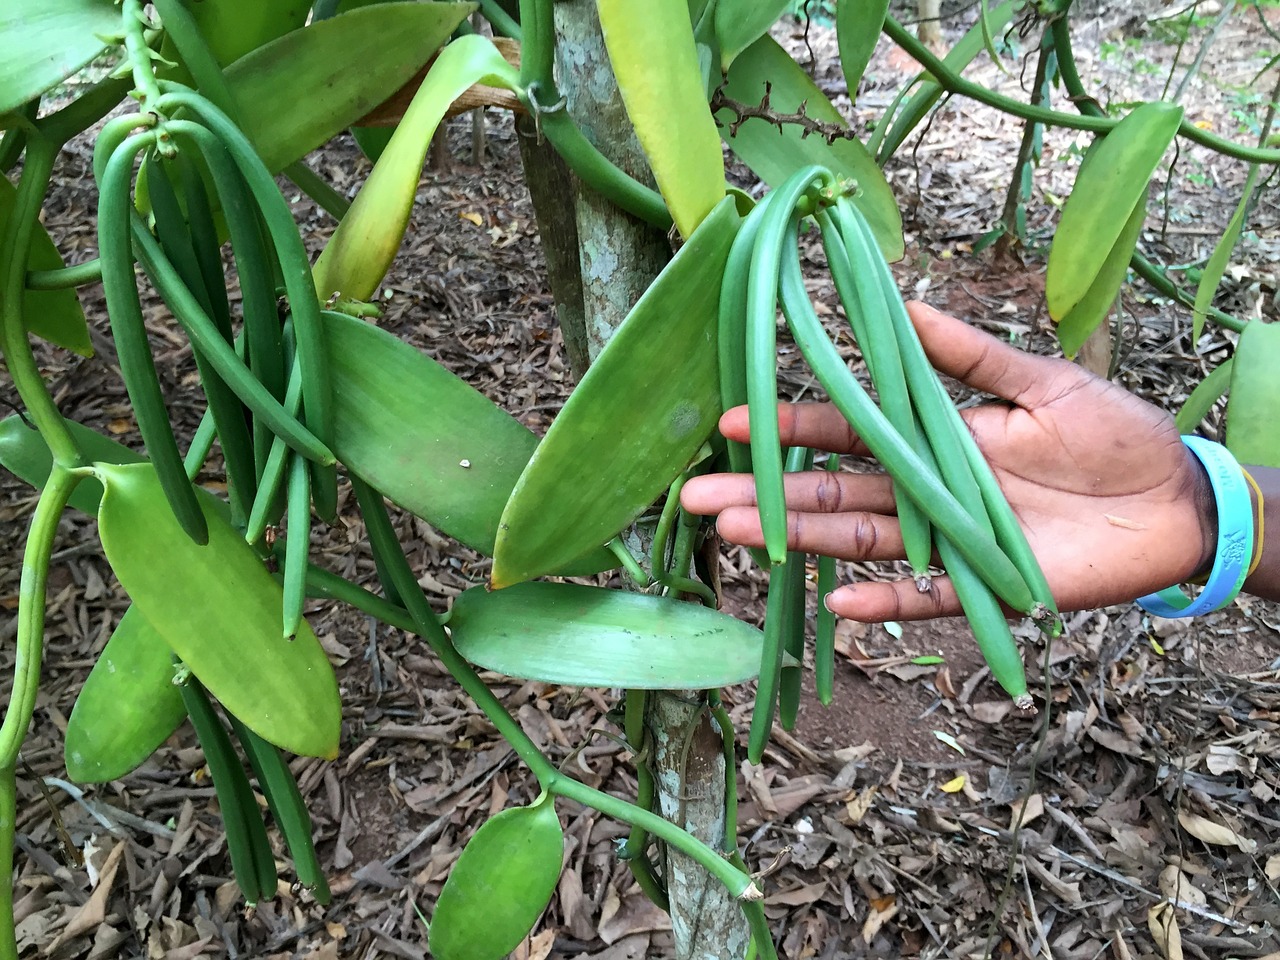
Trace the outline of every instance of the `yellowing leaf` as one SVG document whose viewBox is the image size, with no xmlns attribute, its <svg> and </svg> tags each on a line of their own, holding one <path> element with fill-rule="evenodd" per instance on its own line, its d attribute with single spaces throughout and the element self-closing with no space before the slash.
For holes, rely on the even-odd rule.
<svg viewBox="0 0 1280 960">
<path fill-rule="evenodd" d="M 596 0 L 603 34 L 620 92 L 659 189 L 682 236 L 686 239 L 724 196 L 726 187 L 719 133 L 708 105 L 686 0 Z"/>
<path fill-rule="evenodd" d="M 941 785 L 940 789 L 945 793 L 957 793 L 964 789 L 966 781 L 966 776 L 962 774 Z"/>
<path fill-rule="evenodd" d="M 471 211 L 459 213 L 459 218 L 472 223 L 477 226 L 481 226 L 483 222 L 482 218 L 478 213 Z"/>
</svg>

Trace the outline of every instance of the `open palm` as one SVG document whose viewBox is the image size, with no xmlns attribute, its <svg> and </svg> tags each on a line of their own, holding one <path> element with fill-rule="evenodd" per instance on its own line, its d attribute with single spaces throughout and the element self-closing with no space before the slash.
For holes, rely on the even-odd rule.
<svg viewBox="0 0 1280 960">
<path fill-rule="evenodd" d="M 1184 580 L 1208 566 L 1216 536 L 1212 495 L 1204 470 L 1182 444 L 1171 416 L 1069 362 L 1026 354 L 920 303 L 908 309 L 931 361 L 942 372 L 1003 401 L 963 411 L 966 420 L 1024 528 L 1062 610 L 1076 610 L 1126 601 Z M 882 473 L 832 474 L 819 471 L 787 476 L 790 548 L 854 560 L 896 560 L 904 557 L 890 479 Z M 863 621 L 910 620 L 960 613 L 959 603 L 947 578 L 935 578 L 931 591 L 920 594 L 911 580 L 850 584 L 833 591 L 827 603 L 837 615 Z M 726 539 L 751 546 L 763 545 L 751 476 L 720 474 L 689 480 L 681 499 L 690 512 L 719 515 L 718 530 Z M 850 426 L 832 405 L 818 403 L 781 406 L 779 416 L 782 444 L 870 457 Z M 744 442 L 749 437 L 745 407 L 727 411 L 719 426 L 726 437 Z"/>
</svg>

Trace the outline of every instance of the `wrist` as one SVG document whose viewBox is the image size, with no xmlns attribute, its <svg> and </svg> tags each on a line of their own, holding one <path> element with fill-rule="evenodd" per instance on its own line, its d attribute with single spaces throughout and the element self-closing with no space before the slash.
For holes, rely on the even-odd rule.
<svg viewBox="0 0 1280 960">
<path fill-rule="evenodd" d="M 1209 575 L 1216 557 L 1218 534 L 1218 509 L 1211 481 L 1205 467 L 1198 457 L 1187 450 L 1186 455 L 1190 462 L 1193 479 L 1193 505 L 1200 535 L 1199 560 L 1195 567 L 1195 573 L 1187 582 L 1203 583 Z"/>
<path fill-rule="evenodd" d="M 1216 521 L 1212 549 L 1212 563 L 1202 591 L 1194 599 L 1176 586 L 1139 598 L 1138 602 L 1147 612 L 1164 617 L 1188 617 L 1208 613 L 1226 606 L 1239 593 L 1254 555 L 1254 497 L 1246 473 L 1225 446 L 1194 435 L 1182 437 L 1182 442 L 1201 463 L 1208 483 Z M 1202 537 L 1199 553 L 1205 554 L 1204 534 L 1215 527 L 1209 513 L 1201 509 L 1198 514 Z"/>
</svg>

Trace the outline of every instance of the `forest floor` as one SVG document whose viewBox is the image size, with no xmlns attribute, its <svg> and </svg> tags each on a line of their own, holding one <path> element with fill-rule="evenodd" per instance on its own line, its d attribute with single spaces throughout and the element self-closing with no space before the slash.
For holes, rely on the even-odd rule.
<svg viewBox="0 0 1280 960">
<path fill-rule="evenodd" d="M 1043 708 L 1035 720 L 1015 716 L 987 673 L 963 620 L 880 626 L 841 622 L 836 702 L 824 711 L 810 696 L 794 731 L 776 735 L 764 766 L 741 768 L 740 842 L 754 868 L 769 866 L 766 907 L 785 958 L 922 957 L 1140 958 L 1280 957 L 1280 611 L 1244 596 L 1223 612 L 1188 622 L 1154 621 L 1132 605 L 1074 614 L 1050 651 L 1032 629 L 1018 630 Z M 493 811 L 530 800 L 537 784 L 417 639 L 320 602 L 308 614 L 338 671 L 345 708 L 341 757 L 295 762 L 335 897 L 326 909 L 288 888 L 247 916 L 236 892 L 203 757 L 184 727 L 131 776 L 74 794 L 49 778 L 65 778 L 61 737 L 78 689 L 127 602 L 101 554 L 92 517 L 67 515 L 52 566 L 44 682 L 20 771 L 16 906 L 25 957 L 420 958 L 426 947 L 423 921 L 466 837 Z M 454 121 L 451 166 L 426 171 L 404 250 L 385 286 L 383 325 L 426 351 L 541 433 L 572 387 L 509 118 L 493 116 L 483 164 L 470 163 L 469 120 Z M 902 289 L 1039 354 L 1059 352 L 1043 305 L 1044 257 L 1061 198 L 1068 194 L 1084 138 L 1049 132 L 1028 209 L 1028 245 L 1001 260 L 973 249 L 999 216 L 1023 127 L 971 102 L 951 101 L 887 168 L 904 213 L 908 256 L 894 268 Z M 620 825 L 565 802 L 566 866 L 551 908 L 516 958 L 630 960 L 671 956 L 669 919 L 645 900 L 614 853 Z M 1235 341 L 1213 325 L 1192 345 L 1190 311 L 1155 298 L 1141 282 L 1125 288 L 1115 379 L 1172 412 Z M 1203 265 L 1237 203 L 1245 166 L 1184 145 L 1165 193 L 1154 199 L 1141 246 L 1162 263 Z M 555 762 L 575 753 L 575 775 L 624 796 L 636 789 L 630 756 L 604 737 L 577 751 L 610 706 L 609 691 L 576 691 L 488 676 L 506 705 Z M 1183 100 L 1190 118 L 1225 136 L 1253 142 L 1259 99 L 1246 85 L 1280 43 L 1245 9 L 1228 22 Z M 100 287 L 81 290 L 99 353 L 89 361 L 45 351 L 40 357 L 64 414 L 141 447 L 108 339 Z M 1174 49 L 1156 28 L 1101 21 L 1078 30 L 1081 70 L 1103 104 L 1159 97 Z M 914 71 L 904 54 L 882 43 L 855 109 L 845 94 L 830 30 L 790 25 L 779 33 L 837 104 L 860 127 L 875 119 Z M 1237 316 L 1275 319 L 1280 210 L 1271 187 L 1262 191 L 1217 303 Z M 62 156 L 45 221 L 70 263 L 95 255 L 90 145 L 77 142 Z M 486 574 L 486 562 L 404 515 L 398 527 L 424 586 L 440 607 Z M 0 470 L 0 609 L 14 610 L 31 491 Z M 199 414 L 190 349 L 152 305 L 158 362 L 175 418 L 190 432 Z M 353 502 L 344 490 L 341 524 L 314 534 L 314 561 L 353 579 L 372 580 L 373 569 Z M 763 580 L 739 550 L 725 551 L 726 610 L 757 624 L 763 615 Z M 1006 75 L 985 61 L 972 70 L 977 81 L 1022 97 L 1035 57 L 1015 36 Z M 350 194 L 369 167 L 344 137 L 310 163 Z M 781 340 L 782 382 L 793 399 L 819 395 L 791 342 Z M 301 198 L 294 209 L 316 250 L 334 224 Z M 57 820 L 95 868 L 63 864 Z M 815 248 L 811 289 L 818 304 L 836 302 Z M 725 692 L 740 730 L 750 715 L 751 689 Z M 13 651 L 0 648 L 0 697 L 7 696 Z M 872 565 L 842 564 L 845 580 L 885 575 Z M 0 619 L 0 641 L 12 640 L 13 618 Z M 915 666 L 918 655 L 941 655 L 943 665 Z M 1275 74 L 1254 83 L 1264 102 Z M 1009 833 L 1021 812 L 1018 852 Z"/>
</svg>

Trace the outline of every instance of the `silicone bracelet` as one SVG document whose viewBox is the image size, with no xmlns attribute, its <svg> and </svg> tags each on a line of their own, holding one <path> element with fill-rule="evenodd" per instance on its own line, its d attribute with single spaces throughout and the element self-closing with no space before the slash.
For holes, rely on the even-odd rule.
<svg viewBox="0 0 1280 960">
<path fill-rule="evenodd" d="M 1138 599 L 1139 605 L 1149 613 L 1166 618 L 1181 618 L 1201 615 L 1223 607 L 1236 597 L 1244 582 L 1253 553 L 1254 529 L 1252 502 L 1243 470 L 1233 456 L 1223 445 L 1190 434 L 1181 440 L 1203 465 L 1209 477 L 1217 506 L 1218 538 L 1214 561 L 1203 591 L 1193 600 L 1176 585 Z"/>
</svg>

